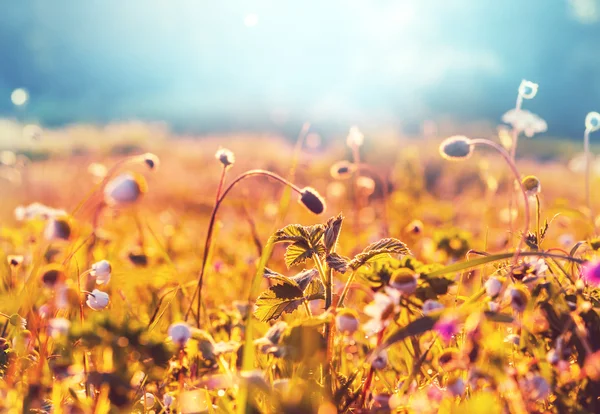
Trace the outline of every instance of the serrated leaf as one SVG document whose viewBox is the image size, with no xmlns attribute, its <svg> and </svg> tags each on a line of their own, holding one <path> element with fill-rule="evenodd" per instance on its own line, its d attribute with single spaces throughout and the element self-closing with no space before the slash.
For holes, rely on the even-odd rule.
<svg viewBox="0 0 600 414">
<path fill-rule="evenodd" d="M 312 257 L 315 252 L 306 242 L 302 241 L 291 244 L 287 247 L 286 252 L 284 257 L 287 268 L 297 265 L 301 264 L 305 262 Z"/>
<path fill-rule="evenodd" d="M 356 270 L 374 257 L 383 254 L 412 254 L 406 245 L 406 244 L 395 238 L 385 238 L 366 247 L 362 252 L 357 255 L 350 261 L 349 266 L 351 269 Z"/>
<path fill-rule="evenodd" d="M 325 288 L 323 284 L 319 278 L 314 278 L 307 287 L 304 291 L 304 295 L 306 300 L 310 300 L 325 299 Z"/>
<path fill-rule="evenodd" d="M 294 276 L 290 277 L 290 279 L 297 283 L 300 288 L 305 291 L 309 285 L 318 275 L 318 269 L 311 269 L 305 270 L 301 272 Z"/>
<path fill-rule="evenodd" d="M 274 284 L 257 298 L 256 305 L 256 309 L 254 312 L 255 317 L 264 322 L 279 318 L 284 313 L 290 313 L 297 309 L 302 303 L 304 299 L 304 293 L 298 284 L 294 281 L 284 276 L 271 276 L 270 278 Z"/>
<path fill-rule="evenodd" d="M 309 234 L 306 227 L 298 224 L 291 224 L 275 232 L 272 238 L 274 243 L 289 242 L 298 242 L 302 241 L 309 242 Z"/>
<path fill-rule="evenodd" d="M 343 219 L 344 218 L 341 213 L 335 217 L 330 218 L 327 222 L 325 226 L 324 239 L 324 243 L 327 253 L 332 252 L 335 248 L 337 244 L 342 225 Z"/>
<path fill-rule="evenodd" d="M 279 276 L 283 276 L 283 275 L 269 268 L 265 267 L 263 272 L 263 276 L 267 278 Z"/>
<path fill-rule="evenodd" d="M 318 224 L 308 227 L 306 227 L 306 231 L 307 231 L 309 235 L 308 239 L 309 243 L 309 245 L 313 247 L 313 248 L 318 245 L 325 232 L 325 226 L 321 225 L 322 224 Z"/>
<path fill-rule="evenodd" d="M 340 255 L 336 253 L 331 253 L 327 256 L 326 261 L 327 265 L 332 269 L 338 272 L 343 274 L 347 271 L 349 263 L 349 259 Z"/>
</svg>

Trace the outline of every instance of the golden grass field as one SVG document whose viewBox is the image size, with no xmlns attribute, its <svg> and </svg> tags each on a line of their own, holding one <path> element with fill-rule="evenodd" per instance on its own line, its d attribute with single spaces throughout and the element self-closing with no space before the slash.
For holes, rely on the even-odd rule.
<svg viewBox="0 0 600 414">
<path fill-rule="evenodd" d="M 177 137 L 161 125 L 136 124 L 43 130 L 37 140 L 8 141 L 22 126 L 6 123 L 0 137 L 9 153 L 2 153 L 0 265 L 0 412 L 104 413 L 113 412 L 166 413 L 326 413 L 345 412 L 592 413 L 600 411 L 600 310 L 598 281 L 593 278 L 599 244 L 593 214 L 586 205 L 584 167 L 570 160 L 583 150 L 581 143 L 521 137 L 515 162 L 521 177 L 535 175 L 541 184 L 529 197 L 531 223 L 520 253 L 514 256 L 523 233 L 525 211 L 521 191 L 499 153 L 478 146 L 472 156 L 459 162 L 444 160 L 439 148 L 446 135 L 408 138 L 386 133 L 364 136 L 364 145 L 339 136 L 320 141 L 309 128 L 297 141 L 274 135 Z M 325 211 L 317 216 L 298 201 L 298 194 L 279 181 L 259 175 L 243 179 L 222 199 L 214 224 L 210 226 L 221 174 L 225 174 L 220 193 L 240 174 L 255 169 L 270 171 L 302 188 L 311 187 L 326 201 Z M 203 264 L 202 303 L 199 316 L 195 290 Z M 591 177 L 592 205 L 598 214 L 597 179 Z M 350 171 L 340 175 L 331 169 L 344 159 Z M 131 172 L 132 179 L 119 188 L 114 181 Z M 30 206 L 34 201 L 61 212 Z M 485 135 L 499 144 L 497 133 Z M 109 262 L 109 271 L 97 263 Z"/>
</svg>

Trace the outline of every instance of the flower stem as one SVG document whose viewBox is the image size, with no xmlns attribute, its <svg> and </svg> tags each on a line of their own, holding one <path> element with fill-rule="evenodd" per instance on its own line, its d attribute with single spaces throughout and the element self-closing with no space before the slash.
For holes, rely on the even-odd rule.
<svg viewBox="0 0 600 414">
<path fill-rule="evenodd" d="M 344 301 L 348 293 L 350 287 L 353 281 L 355 275 L 354 271 L 352 271 L 349 276 L 347 281 L 341 294 L 338 303 L 338 308 L 343 307 Z"/>
</svg>

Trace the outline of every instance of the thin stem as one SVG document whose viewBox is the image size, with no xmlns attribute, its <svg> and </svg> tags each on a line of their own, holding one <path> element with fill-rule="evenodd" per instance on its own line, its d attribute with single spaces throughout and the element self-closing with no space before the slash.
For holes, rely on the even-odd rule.
<svg viewBox="0 0 600 414">
<path fill-rule="evenodd" d="M 230 191 L 240 182 L 248 177 L 257 176 L 266 176 L 274 179 L 285 185 L 289 186 L 293 190 L 300 194 L 302 190 L 292 183 L 272 172 L 265 170 L 256 169 L 247 171 L 238 176 L 223 192 L 222 194 L 215 204 L 210 218 L 209 225 L 204 248 L 202 264 L 198 278 L 198 282 L 187 311 L 184 318 L 187 319 L 193 307 L 193 299 L 197 294 L 198 304 L 201 304 L 203 281 L 207 259 L 208 259 L 208 250 L 210 245 L 217 213 L 218 213 L 219 208 Z M 200 327 L 200 305 L 198 305 L 198 312 L 196 315 L 196 322 L 198 327 Z"/>
<path fill-rule="evenodd" d="M 89 369 L 87 361 L 86 351 L 84 349 L 83 356 L 84 373 L 85 379 L 85 387 L 86 397 L 90 397 L 90 389 L 88 381 L 88 375 Z M 84 323 L 84 308 L 83 301 L 80 296 L 79 304 L 80 316 L 80 321 L 83 326 Z M 78 276 L 78 288 L 79 292 L 82 292 L 81 285 L 81 277 L 90 273 L 92 270 L 87 270 Z"/>
<path fill-rule="evenodd" d="M 322 281 L 326 289 L 330 294 L 331 292 L 331 286 L 329 278 L 322 261 L 321 260 L 320 258 L 316 253 L 313 257 L 315 264 L 320 275 Z M 330 298 L 327 296 L 331 296 L 326 294 L 326 309 L 328 309 L 331 305 L 331 303 L 327 304 L 327 302 L 330 302 Z"/>
<path fill-rule="evenodd" d="M 312 312 L 309 306 L 308 301 L 304 300 L 303 303 L 305 310 L 306 313 L 309 318 L 312 318 Z"/>
<path fill-rule="evenodd" d="M 373 377 L 375 370 L 371 362 L 369 369 L 367 377 L 364 386 L 363 392 L 361 396 L 361 405 L 367 404 L 367 398 L 368 398 Z M 384 336 L 385 328 L 383 328 L 378 334 L 377 338 L 376 349 L 381 345 Z"/>
<path fill-rule="evenodd" d="M 591 153 L 589 147 L 589 139 L 590 129 L 586 128 L 584 135 L 584 143 L 585 165 L 585 192 L 586 206 L 587 206 L 592 224 L 595 230 L 596 227 L 594 217 L 591 198 Z"/>
<path fill-rule="evenodd" d="M 355 274 L 354 272 L 351 272 L 349 277 L 340 296 L 340 298 L 338 302 L 338 308 L 343 307 L 343 304 L 348 292 L 354 278 Z"/>
<path fill-rule="evenodd" d="M 541 213 L 541 208 L 539 195 L 536 194 L 536 236 L 538 249 L 541 249 L 541 231 L 540 227 Z"/>
<path fill-rule="evenodd" d="M 518 170 L 509 153 L 501 146 L 492 141 L 485 139 L 473 139 L 469 141 L 473 145 L 485 145 L 491 147 L 501 154 L 510 168 L 514 176 L 514 178 L 518 183 L 522 193 L 524 202 L 524 228 L 522 237 L 519 238 L 519 242 L 515 251 L 513 260 L 515 265 L 517 263 L 519 254 L 522 249 L 524 241 L 528 231 L 530 223 L 530 217 L 529 198 L 524 187 L 523 187 Z"/>
</svg>

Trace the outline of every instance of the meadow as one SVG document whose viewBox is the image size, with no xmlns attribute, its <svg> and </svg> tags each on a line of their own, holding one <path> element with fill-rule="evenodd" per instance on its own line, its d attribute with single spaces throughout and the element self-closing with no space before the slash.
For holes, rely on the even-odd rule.
<svg viewBox="0 0 600 414">
<path fill-rule="evenodd" d="M 537 85 L 523 82 L 515 111 L 505 119 L 505 128 L 485 133 L 485 138 L 435 134 L 427 139 L 368 135 L 351 126 L 347 136 L 321 138 L 306 124 L 295 141 L 272 135 L 193 137 L 173 136 L 163 125 L 135 123 L 97 127 L 81 125 L 51 130 L 6 123 L 0 138 L 20 134 L 19 144 L 0 152 L 2 202 L 0 206 L 0 412 L 89 413 L 407 413 L 600 413 L 600 277 L 598 225 L 597 162 L 581 153 L 585 144 L 530 136 L 543 132 L 545 125 L 521 108 L 537 92 Z M 582 123 L 582 134 L 591 139 L 600 127 L 600 114 L 592 113 Z"/>
</svg>

